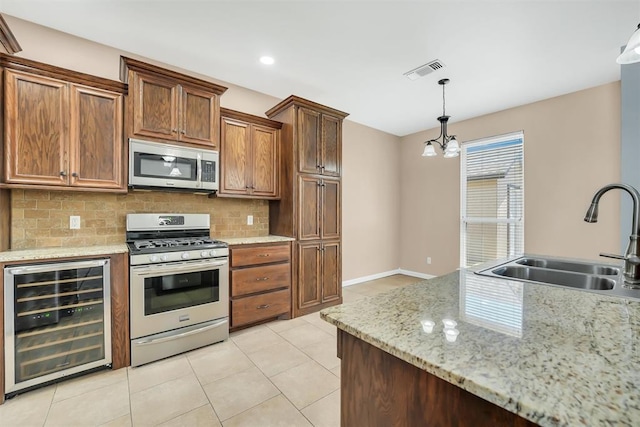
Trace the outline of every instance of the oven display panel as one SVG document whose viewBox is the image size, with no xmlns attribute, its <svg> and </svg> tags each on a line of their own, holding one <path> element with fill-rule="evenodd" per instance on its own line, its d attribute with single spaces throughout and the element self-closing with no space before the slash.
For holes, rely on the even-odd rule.
<svg viewBox="0 0 640 427">
<path fill-rule="evenodd" d="M 170 274 L 160 276 L 144 278 L 144 305 L 145 315 L 150 315 L 220 301 L 220 278 L 218 269 L 202 271 Z"/>
</svg>

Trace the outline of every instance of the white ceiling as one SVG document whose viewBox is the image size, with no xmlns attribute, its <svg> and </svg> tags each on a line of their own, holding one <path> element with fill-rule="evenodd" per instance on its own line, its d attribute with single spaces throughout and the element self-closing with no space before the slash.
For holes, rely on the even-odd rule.
<svg viewBox="0 0 640 427">
<path fill-rule="evenodd" d="M 452 79 L 446 89 L 447 111 L 453 122 L 619 80 L 620 70 L 615 58 L 640 21 L 640 0 L 626 1 L 601 0 L 597 1 L 505 1 L 298 1 L 60 0 L 0 0 L 0 12 L 281 98 L 294 94 L 351 113 L 348 119 L 400 136 L 439 126 L 435 118 L 442 112 L 441 77 Z M 408 80 L 402 73 L 435 59 L 441 60 L 447 67 L 415 81 Z M 271 66 L 260 65 L 258 58 L 265 53 L 274 56 L 277 62 Z"/>
</svg>

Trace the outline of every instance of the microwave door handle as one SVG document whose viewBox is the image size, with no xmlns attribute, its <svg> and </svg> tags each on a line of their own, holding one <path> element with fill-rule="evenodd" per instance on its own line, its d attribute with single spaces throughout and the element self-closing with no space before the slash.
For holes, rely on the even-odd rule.
<svg viewBox="0 0 640 427">
<path fill-rule="evenodd" d="M 225 259 L 224 261 L 206 262 L 200 262 L 192 264 L 176 266 L 172 265 L 151 265 L 139 267 L 132 267 L 131 269 L 137 276 L 146 276 L 158 273 L 167 272 L 178 272 L 201 271 L 205 268 L 210 267 L 219 267 L 229 263 Z"/>
<path fill-rule="evenodd" d="M 197 187 L 199 188 L 203 186 L 202 181 L 202 157 L 201 153 L 197 153 Z"/>
</svg>

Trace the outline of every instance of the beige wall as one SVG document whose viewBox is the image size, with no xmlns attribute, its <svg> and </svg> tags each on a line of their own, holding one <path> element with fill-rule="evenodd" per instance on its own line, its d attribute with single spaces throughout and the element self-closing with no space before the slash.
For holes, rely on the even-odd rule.
<svg viewBox="0 0 640 427">
<path fill-rule="evenodd" d="M 342 193 L 343 209 L 343 280 L 349 280 L 399 268 L 399 153 L 397 147 L 399 138 L 346 120 L 343 135 L 343 168 L 344 176 Z M 3 15 L 23 49 L 18 56 L 115 80 L 119 80 L 119 56 L 125 55 L 204 78 L 221 84 L 229 88 L 221 98 L 221 106 L 261 116 L 280 100 L 276 98 L 219 80 L 181 69 L 170 64 L 164 64 L 110 47 L 72 36 L 9 16 Z M 73 200 L 80 203 L 96 198 L 116 205 L 118 232 L 100 222 L 93 222 L 90 230 L 74 234 L 63 230 L 68 220 L 54 224 L 59 228 L 52 232 L 44 229 L 32 229 L 33 222 L 13 227 L 16 246 L 30 245 L 32 236 L 43 244 L 56 245 L 66 242 L 90 242 L 100 233 L 106 233 L 104 239 L 123 240 L 124 213 L 131 211 L 130 204 L 146 196 L 84 195 L 74 193 Z M 239 207 L 232 201 L 220 199 L 214 202 L 212 213 L 228 218 L 230 212 L 241 212 L 244 216 L 251 209 L 258 218 L 262 213 L 263 205 L 248 203 Z M 224 224 L 248 235 L 267 232 L 263 229 L 243 227 L 232 222 L 212 225 L 220 232 L 220 236 L 229 236 L 231 231 L 218 228 Z M 65 209 L 36 213 L 17 208 L 14 215 L 45 215 L 61 217 L 71 215 Z M 55 199 L 69 193 L 45 192 L 49 197 Z M 186 201 L 187 205 L 195 208 L 199 195 Z M 160 208 L 151 199 L 143 209 Z M 29 192 L 15 193 L 14 198 L 20 199 Z M 179 209 L 166 206 L 165 211 Z M 84 215 L 95 215 L 90 211 Z M 226 210 L 226 204 L 233 205 Z"/>
<path fill-rule="evenodd" d="M 525 140 L 525 252 L 578 258 L 597 259 L 600 252 L 619 252 L 619 194 L 615 192 L 606 195 L 601 202 L 599 224 L 587 224 L 582 220 L 594 192 L 602 186 L 620 180 L 620 82 L 609 84 L 472 119 L 450 125 L 450 132 L 465 141 L 522 130 Z M 401 138 L 401 268 L 436 275 L 454 270 L 459 264 L 459 159 L 429 158 L 421 157 L 424 140 L 438 136 L 439 129 L 434 129 Z M 434 262 L 428 266 L 424 260 L 429 255 Z"/>
<path fill-rule="evenodd" d="M 343 281 L 395 270 L 400 266 L 400 187 L 399 137 L 377 131 L 362 125 L 346 121 L 343 127 L 343 195 L 342 199 L 343 207 L 342 227 L 343 231 Z"/>
</svg>

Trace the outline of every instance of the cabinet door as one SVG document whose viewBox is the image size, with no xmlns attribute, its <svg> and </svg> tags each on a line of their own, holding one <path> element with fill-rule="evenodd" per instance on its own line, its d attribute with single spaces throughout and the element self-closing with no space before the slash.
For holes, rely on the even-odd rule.
<svg viewBox="0 0 640 427">
<path fill-rule="evenodd" d="M 217 148 L 219 141 L 217 131 L 217 125 L 219 118 L 218 114 L 219 108 L 218 104 L 219 100 L 218 95 L 185 86 L 181 86 L 181 109 L 180 114 L 179 137 L 180 141 L 203 145 L 209 148 Z"/>
<path fill-rule="evenodd" d="M 222 139 L 221 150 L 221 183 L 220 194 L 247 194 L 250 187 L 248 180 L 248 170 L 250 163 L 250 125 L 246 123 L 225 118 L 223 118 L 221 128 Z"/>
<path fill-rule="evenodd" d="M 298 131 L 299 171 L 303 173 L 320 173 L 320 143 L 321 139 L 320 116 L 318 112 L 301 107 L 298 111 Z"/>
<path fill-rule="evenodd" d="M 321 204 L 321 181 L 315 178 L 301 175 L 299 178 L 299 203 L 298 236 L 299 240 L 311 240 L 320 238 Z"/>
<path fill-rule="evenodd" d="M 339 238 L 341 233 L 341 195 L 340 191 L 341 185 L 340 181 L 335 179 L 327 179 L 325 178 L 321 180 L 322 197 L 321 212 L 321 239 Z"/>
<path fill-rule="evenodd" d="M 66 82 L 11 70 L 5 70 L 5 181 L 9 183 L 23 183 L 65 186 L 68 182 L 67 153 L 68 148 L 69 104 L 69 90 Z"/>
<path fill-rule="evenodd" d="M 322 122 L 321 167 L 321 174 L 329 176 L 341 176 L 341 136 L 342 132 L 341 125 L 342 121 L 338 118 L 322 114 Z"/>
<path fill-rule="evenodd" d="M 134 97 L 133 118 L 134 127 L 133 131 L 135 135 L 148 136 L 163 139 L 178 140 L 178 105 L 179 87 L 173 82 L 150 75 L 134 73 L 134 80 L 133 91 L 129 95 Z"/>
<path fill-rule="evenodd" d="M 339 242 L 323 242 L 321 250 L 322 256 L 322 303 L 338 299 L 341 297 L 341 250 Z"/>
<path fill-rule="evenodd" d="M 322 298 L 322 289 L 320 281 L 321 261 L 321 244 L 317 242 L 312 243 L 298 243 L 298 272 L 297 299 L 298 309 L 309 307 L 319 304 Z"/>
<path fill-rule="evenodd" d="M 123 166 L 122 149 L 123 142 L 122 135 L 122 106 L 123 98 L 122 94 L 81 86 L 71 85 L 70 107 L 70 165 L 71 177 L 70 184 L 76 186 L 102 188 L 124 188 L 122 170 Z"/>
<path fill-rule="evenodd" d="M 251 168 L 252 176 L 251 193 L 256 196 L 269 197 L 274 198 L 279 196 L 279 183 L 277 179 L 279 152 L 278 130 L 262 126 L 252 125 L 252 164 Z"/>
</svg>

